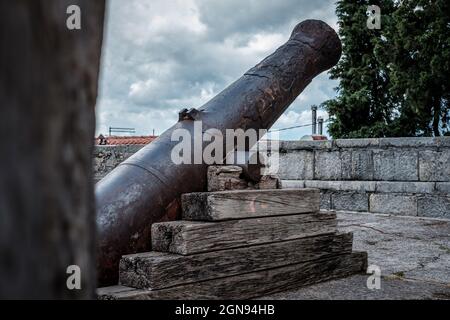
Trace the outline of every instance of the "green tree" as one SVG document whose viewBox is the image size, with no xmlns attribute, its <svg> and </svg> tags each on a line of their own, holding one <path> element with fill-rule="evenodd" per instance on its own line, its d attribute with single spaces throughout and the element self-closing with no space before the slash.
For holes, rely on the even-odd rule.
<svg viewBox="0 0 450 320">
<path fill-rule="evenodd" d="M 449 22 L 449 7 L 448 0 L 438 0 L 434 1 L 418 0 L 395 2 L 391 0 L 377 1 L 366 1 L 342 0 L 337 3 L 336 13 L 338 17 L 339 31 L 343 45 L 343 55 L 337 66 L 330 71 L 331 78 L 340 80 L 336 98 L 326 101 L 323 105 L 330 115 L 329 133 L 335 138 L 400 136 L 441 135 L 448 131 L 449 113 L 448 99 L 449 95 Z M 381 29 L 368 29 L 366 23 L 366 11 L 369 4 L 378 5 L 381 9 Z"/>
<path fill-rule="evenodd" d="M 386 31 L 387 43 L 378 49 L 378 58 L 385 67 L 390 76 L 389 93 L 396 101 L 394 111 L 395 117 L 391 131 L 391 135 L 400 136 L 439 136 L 448 131 L 449 118 L 450 42 L 450 4 L 448 0 L 411 0 L 400 3 L 393 14 L 393 22 Z"/>
</svg>

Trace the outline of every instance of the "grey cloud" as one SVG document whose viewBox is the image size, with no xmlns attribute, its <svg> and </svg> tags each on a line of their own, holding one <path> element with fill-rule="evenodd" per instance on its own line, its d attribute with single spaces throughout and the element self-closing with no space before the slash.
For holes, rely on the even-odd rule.
<svg viewBox="0 0 450 320">
<path fill-rule="evenodd" d="M 211 1 L 201 0 L 156 1 L 136 0 L 110 0 L 102 59 L 100 90 L 97 112 L 97 133 L 105 132 L 108 126 L 129 126 L 137 128 L 137 134 L 149 134 L 154 127 L 160 133 L 176 121 L 177 110 L 186 107 L 198 107 L 219 92 L 287 40 L 294 25 L 307 17 L 322 19 L 331 24 L 335 23 L 333 1 L 319 1 L 289 0 L 284 1 L 252 0 Z M 289 109 L 299 114 L 313 103 L 317 104 L 332 96 L 335 83 L 329 80 L 326 75 L 322 75 L 313 81 L 301 96 Z M 280 127 L 282 123 L 276 123 L 274 127 Z"/>
<path fill-rule="evenodd" d="M 279 1 L 267 0 L 251 0 L 247 1 L 237 0 L 218 1 L 202 0 L 198 0 L 199 6 L 200 20 L 208 26 L 210 30 L 210 34 L 216 42 L 237 33 L 249 34 L 262 31 L 269 32 L 277 32 L 281 30 L 286 30 L 302 20 L 310 18 L 329 18 L 325 15 L 330 12 L 330 8 L 334 8 L 334 1 L 288 0 Z"/>
</svg>

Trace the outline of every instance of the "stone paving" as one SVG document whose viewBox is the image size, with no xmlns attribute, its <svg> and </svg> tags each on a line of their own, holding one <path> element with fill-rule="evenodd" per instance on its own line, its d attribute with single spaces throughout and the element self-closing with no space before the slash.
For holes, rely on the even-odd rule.
<svg viewBox="0 0 450 320">
<path fill-rule="evenodd" d="M 450 299 L 450 220 L 427 218 L 396 216 L 369 213 L 338 212 L 339 228 L 343 231 L 354 231 L 354 250 L 368 252 L 369 265 L 373 264 L 381 267 L 381 289 L 368 289 L 366 284 L 369 275 L 358 275 L 347 278 L 322 283 L 297 290 L 280 293 L 264 297 L 261 299 Z"/>
</svg>

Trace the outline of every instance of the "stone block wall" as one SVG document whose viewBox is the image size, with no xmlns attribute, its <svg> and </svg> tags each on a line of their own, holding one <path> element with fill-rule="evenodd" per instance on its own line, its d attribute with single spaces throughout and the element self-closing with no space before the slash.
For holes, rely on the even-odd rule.
<svg viewBox="0 0 450 320">
<path fill-rule="evenodd" d="M 440 138 L 392 138 L 370 139 L 351 139 L 320 141 L 280 141 L 280 168 L 279 173 L 284 188 L 295 188 L 309 187 L 321 189 L 321 208 L 327 209 L 381 213 L 401 215 L 446 218 L 450 219 L 450 136 Z M 143 147 L 143 145 L 130 145 L 126 146 L 96 146 L 94 154 L 94 177 L 97 182 L 121 162 Z"/>
<path fill-rule="evenodd" d="M 113 169 L 123 161 L 146 145 L 97 145 L 94 149 L 93 159 L 94 163 L 93 166 L 94 170 L 93 174 L 95 183 L 97 182 L 105 176 Z"/>
<path fill-rule="evenodd" d="M 284 188 L 293 188 L 311 187 L 321 189 L 321 208 L 326 209 L 357 211 L 427 217 L 450 218 L 450 136 L 440 138 L 397 138 L 332 140 L 328 141 L 281 141 L 280 146 L 280 175 Z"/>
</svg>

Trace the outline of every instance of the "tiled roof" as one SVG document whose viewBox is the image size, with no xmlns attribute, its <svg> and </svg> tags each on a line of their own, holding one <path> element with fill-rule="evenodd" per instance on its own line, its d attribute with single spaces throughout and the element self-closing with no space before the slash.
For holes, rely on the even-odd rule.
<svg viewBox="0 0 450 320">
<path fill-rule="evenodd" d="M 322 135 L 313 135 L 312 138 L 314 140 L 328 140 L 328 138 L 326 136 Z"/>
<path fill-rule="evenodd" d="M 320 140 L 318 141 L 323 140 L 328 140 L 327 136 L 321 135 L 306 135 L 300 138 L 302 139 L 299 140 L 310 140 L 308 141 L 315 140 L 313 141 Z"/>
<path fill-rule="evenodd" d="M 151 142 L 157 138 L 157 136 L 106 136 L 104 137 L 100 136 L 95 139 L 95 144 L 98 145 L 104 144 L 109 145 L 142 145 L 147 144 Z M 101 143 L 102 138 L 106 139 L 106 143 Z"/>
</svg>

